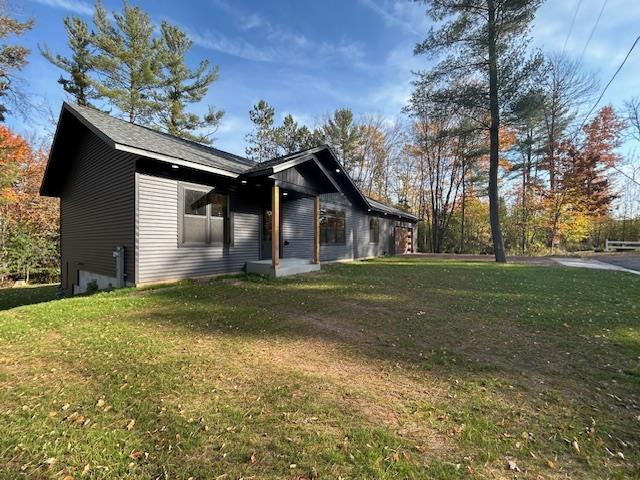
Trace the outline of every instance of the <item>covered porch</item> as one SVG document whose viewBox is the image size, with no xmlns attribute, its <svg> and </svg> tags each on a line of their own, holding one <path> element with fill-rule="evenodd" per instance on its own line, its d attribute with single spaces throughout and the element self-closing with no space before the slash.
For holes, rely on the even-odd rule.
<svg viewBox="0 0 640 480">
<path fill-rule="evenodd" d="M 248 261 L 246 265 L 246 272 L 279 277 L 320 270 L 320 194 L 341 192 L 340 181 L 349 180 L 339 164 L 321 149 L 313 149 L 259 164 L 242 176 L 241 182 L 245 184 L 257 184 L 261 186 L 262 196 L 265 205 L 262 217 L 260 260 Z"/>
</svg>

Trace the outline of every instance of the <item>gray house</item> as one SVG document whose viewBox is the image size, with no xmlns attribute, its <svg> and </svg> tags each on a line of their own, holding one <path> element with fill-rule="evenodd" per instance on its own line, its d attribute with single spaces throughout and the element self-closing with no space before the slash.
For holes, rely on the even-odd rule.
<svg viewBox="0 0 640 480">
<path fill-rule="evenodd" d="M 66 293 L 83 293 L 91 282 L 102 288 L 130 285 L 135 286 L 181 279 L 247 271 L 279 276 L 320 269 L 320 262 L 347 260 L 414 251 L 416 216 L 365 197 L 345 172 L 329 147 L 322 146 L 261 163 L 123 121 L 93 109 L 65 103 L 62 108 L 40 194 L 60 198 L 61 282 Z"/>
</svg>

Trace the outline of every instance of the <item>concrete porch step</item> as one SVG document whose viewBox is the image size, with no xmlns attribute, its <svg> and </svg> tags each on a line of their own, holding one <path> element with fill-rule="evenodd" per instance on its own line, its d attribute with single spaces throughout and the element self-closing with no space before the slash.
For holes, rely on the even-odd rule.
<svg viewBox="0 0 640 480">
<path fill-rule="evenodd" d="M 273 277 L 281 277 L 320 270 L 320 264 L 316 264 L 309 260 L 296 258 L 284 258 L 286 259 L 281 259 L 278 268 L 274 269 L 271 260 L 248 261 L 246 264 L 246 269 L 247 273 L 253 273 L 265 275 Z"/>
</svg>

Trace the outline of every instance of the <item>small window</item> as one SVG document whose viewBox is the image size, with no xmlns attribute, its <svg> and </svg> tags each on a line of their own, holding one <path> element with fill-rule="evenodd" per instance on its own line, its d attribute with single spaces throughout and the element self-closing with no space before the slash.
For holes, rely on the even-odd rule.
<svg viewBox="0 0 640 480">
<path fill-rule="evenodd" d="M 180 244 L 187 246 L 221 246 L 230 242 L 230 229 L 227 196 L 209 191 L 186 187 L 182 187 L 182 220 L 180 226 Z"/>
<path fill-rule="evenodd" d="M 380 226 L 379 218 L 371 218 L 370 221 L 369 229 L 370 241 L 372 243 L 377 243 L 379 242 L 379 238 Z"/>
<path fill-rule="evenodd" d="M 325 245 L 332 244 L 345 244 L 345 237 L 346 217 L 344 211 L 321 208 L 320 215 L 320 242 Z"/>
</svg>

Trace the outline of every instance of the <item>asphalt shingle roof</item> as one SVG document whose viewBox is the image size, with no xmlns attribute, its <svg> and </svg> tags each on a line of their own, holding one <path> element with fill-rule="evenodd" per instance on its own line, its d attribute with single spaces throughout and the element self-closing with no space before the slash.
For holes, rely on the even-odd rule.
<svg viewBox="0 0 640 480">
<path fill-rule="evenodd" d="M 161 132 L 116 118 L 108 114 L 92 108 L 69 103 L 65 103 L 67 108 L 116 144 L 127 146 L 197 164 L 220 169 L 239 174 L 264 170 L 306 154 L 311 150 L 319 150 L 330 147 L 324 146 L 278 157 L 262 163 L 257 163 L 247 158 Z M 417 219 L 416 217 L 404 211 L 387 205 L 367 197 L 363 197 L 372 209 L 397 215 L 407 218 Z"/>
<path fill-rule="evenodd" d="M 407 218 L 418 219 L 415 216 L 407 212 L 380 202 L 368 197 L 365 197 L 367 201 L 373 209 L 401 216 Z"/>
<path fill-rule="evenodd" d="M 160 132 L 113 117 L 108 114 L 92 108 L 67 103 L 68 108 L 73 111 L 91 125 L 101 132 L 115 143 L 128 146 L 210 167 L 226 170 L 235 173 L 242 173 L 257 164 L 252 160 L 217 149 Z"/>
</svg>

